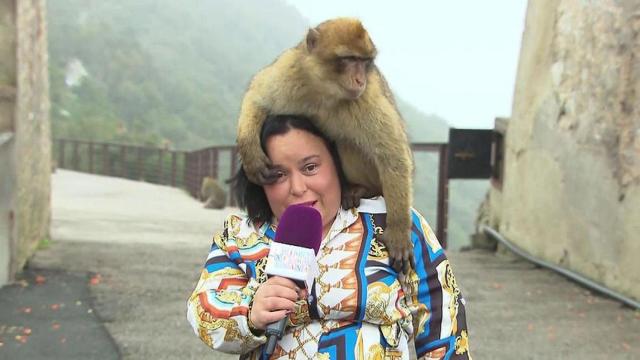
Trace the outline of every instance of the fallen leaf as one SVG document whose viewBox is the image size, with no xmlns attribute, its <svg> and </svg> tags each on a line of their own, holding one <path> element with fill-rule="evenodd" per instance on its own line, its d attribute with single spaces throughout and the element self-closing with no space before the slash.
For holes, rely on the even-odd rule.
<svg viewBox="0 0 640 360">
<path fill-rule="evenodd" d="M 25 327 L 27 328 L 24 328 L 22 332 L 23 332 L 24 335 L 30 335 L 32 332 L 31 328 Z"/>
<path fill-rule="evenodd" d="M 20 308 L 19 311 L 23 313 L 28 314 L 32 312 L 32 308 L 30 307 L 22 307 L 24 308 Z"/>
<path fill-rule="evenodd" d="M 98 285 L 101 281 L 101 276 L 100 274 L 96 274 L 90 279 L 89 284 L 92 285 Z"/>
<path fill-rule="evenodd" d="M 54 330 L 58 330 L 60 328 L 60 324 L 59 323 L 56 323 L 52 324 L 52 329 Z"/>
<path fill-rule="evenodd" d="M 65 342 L 66 344 L 66 338 L 65 337 L 61 337 L 60 339 L 60 343 L 64 344 Z"/>
<path fill-rule="evenodd" d="M 503 285 L 499 283 L 493 283 L 492 286 L 494 289 L 502 289 L 503 287 Z"/>
<path fill-rule="evenodd" d="M 532 331 L 534 328 L 533 324 L 531 323 L 529 323 L 527 329 L 528 331 Z"/>
<path fill-rule="evenodd" d="M 28 336 L 20 335 L 16 335 L 15 339 L 19 342 L 23 344 L 25 344 L 27 342 L 28 338 Z"/>
<path fill-rule="evenodd" d="M 4 346 L 4 344 L 1 340 L 0 343 L 0 347 Z"/>
<path fill-rule="evenodd" d="M 47 278 L 41 275 L 37 275 L 35 278 L 35 283 L 39 285 L 41 285 L 45 283 Z"/>
<path fill-rule="evenodd" d="M 51 305 L 50 306 L 51 310 L 55 311 L 59 310 L 60 306 L 60 304 L 53 304 Z"/>
<path fill-rule="evenodd" d="M 625 350 L 625 351 L 629 351 L 631 348 L 629 344 L 625 342 L 623 342 L 622 345 Z"/>
</svg>

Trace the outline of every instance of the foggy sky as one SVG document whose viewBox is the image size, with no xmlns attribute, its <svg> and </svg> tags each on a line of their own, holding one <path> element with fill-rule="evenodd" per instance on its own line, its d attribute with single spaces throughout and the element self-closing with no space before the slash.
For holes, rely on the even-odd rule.
<svg viewBox="0 0 640 360">
<path fill-rule="evenodd" d="M 355 16 L 361 19 L 372 37 L 379 51 L 377 63 L 389 82 L 394 92 L 425 113 L 439 115 L 456 128 L 493 128 L 495 116 L 510 116 L 517 65 L 526 9 L 526 0 L 489 0 L 485 1 L 463 0 L 440 1 L 428 0 L 379 1 L 371 0 L 352 0 L 348 1 L 332 0 L 315 1 L 311 0 L 289 0 L 313 26 L 329 18 L 340 16 Z"/>
</svg>

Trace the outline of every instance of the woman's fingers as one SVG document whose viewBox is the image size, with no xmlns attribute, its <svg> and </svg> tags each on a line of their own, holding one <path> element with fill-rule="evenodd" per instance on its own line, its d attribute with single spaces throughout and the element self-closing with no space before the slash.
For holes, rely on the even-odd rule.
<svg viewBox="0 0 640 360">
<path fill-rule="evenodd" d="M 268 297 L 264 299 L 263 305 L 263 309 L 267 311 L 279 311 L 277 310 L 293 311 L 295 308 L 295 303 L 289 299 L 278 297 Z"/>
<path fill-rule="evenodd" d="M 276 322 L 287 316 L 288 312 L 287 310 L 280 310 L 278 311 L 264 312 L 261 317 L 261 318 L 265 325 L 271 323 Z"/>
<path fill-rule="evenodd" d="M 286 297 L 294 301 L 305 298 L 307 297 L 307 293 L 305 289 L 302 289 L 295 283 L 291 280 L 286 278 L 277 276 L 273 276 L 268 279 L 265 283 L 266 284 L 279 285 L 290 289 L 294 291 L 296 295 L 295 299 L 292 292 L 286 291 Z M 283 290 L 280 287 L 278 291 Z M 280 294 L 285 294 L 284 292 Z"/>
<path fill-rule="evenodd" d="M 275 284 L 271 284 L 271 285 L 265 288 L 263 293 L 264 297 L 280 297 L 288 299 L 292 301 L 298 300 L 298 295 L 299 293 L 295 290 L 285 286 Z"/>
<path fill-rule="evenodd" d="M 283 277 L 277 276 L 273 276 L 268 279 L 265 283 L 284 286 L 289 288 L 293 290 L 298 289 L 298 286 L 291 280 Z"/>
</svg>

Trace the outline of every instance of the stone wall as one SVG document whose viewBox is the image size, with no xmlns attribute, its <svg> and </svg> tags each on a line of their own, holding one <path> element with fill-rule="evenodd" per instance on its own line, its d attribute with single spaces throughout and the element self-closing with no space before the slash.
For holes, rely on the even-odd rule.
<svg viewBox="0 0 640 360">
<path fill-rule="evenodd" d="M 24 265 L 42 239 L 48 237 L 50 220 L 50 200 L 51 142 L 50 138 L 48 66 L 46 27 L 46 6 L 44 0 L 0 0 L 0 113 L 0 181 L 0 251 L 0 285 L 11 280 Z"/>
<path fill-rule="evenodd" d="M 493 189 L 492 211 L 501 233 L 536 256 L 571 269 L 629 296 L 640 299 L 640 210 L 640 2 L 633 0 L 619 1 L 540 0 L 529 2 L 514 96 L 513 110 L 506 137 L 505 172 L 502 190 Z"/>
<path fill-rule="evenodd" d="M 16 48 L 15 44 L 16 40 L 15 11 L 14 0 L 0 0 L 0 49 L 0 286 L 8 282 L 10 278 L 10 270 L 13 236 L 13 221 L 12 216 L 14 192 L 15 172 L 13 144 L 14 134 L 14 119 L 16 76 Z"/>
</svg>

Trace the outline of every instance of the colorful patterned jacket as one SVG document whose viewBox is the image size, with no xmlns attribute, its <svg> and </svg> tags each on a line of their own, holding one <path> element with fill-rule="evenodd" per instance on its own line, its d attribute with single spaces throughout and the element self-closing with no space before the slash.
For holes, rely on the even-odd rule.
<svg viewBox="0 0 640 360">
<path fill-rule="evenodd" d="M 317 256 L 320 272 L 310 292 L 310 298 L 296 302 L 296 311 L 289 315 L 287 333 L 278 343 L 271 359 L 409 359 L 409 341 L 413 338 L 418 359 L 469 359 L 468 340 L 463 299 L 449 263 L 434 234 L 424 218 L 413 209 L 412 239 L 417 267 L 399 282 L 397 274 L 389 265 L 386 249 L 375 237 L 383 231 L 385 224 L 385 206 L 383 198 L 363 199 L 359 208 L 347 211 L 341 209 Z M 226 220 L 223 232 L 214 236 L 213 243 L 195 290 L 189 299 L 187 317 L 196 334 L 211 348 L 225 352 L 242 354 L 241 359 L 262 359 L 266 336 L 256 336 L 248 326 L 247 316 L 256 288 L 267 279 L 264 271 L 270 243 L 275 235 L 275 227 L 267 222 L 257 229 L 243 216 L 230 215 Z"/>
</svg>

